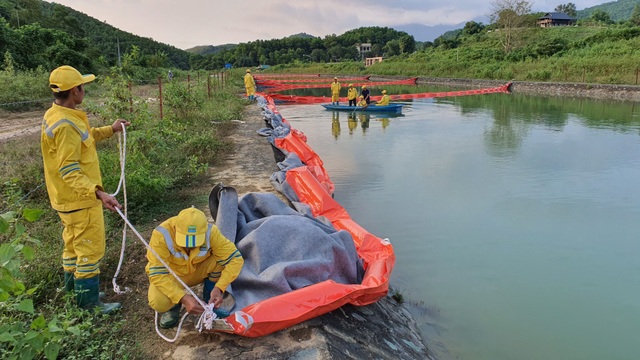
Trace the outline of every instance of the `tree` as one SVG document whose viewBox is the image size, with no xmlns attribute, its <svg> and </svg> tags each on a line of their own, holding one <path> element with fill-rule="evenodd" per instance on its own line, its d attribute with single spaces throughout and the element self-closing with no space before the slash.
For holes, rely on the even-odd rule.
<svg viewBox="0 0 640 360">
<path fill-rule="evenodd" d="M 474 21 L 470 21 L 465 24 L 465 25 L 462 32 L 464 36 L 469 36 L 482 32 L 484 28 L 484 26 L 482 23 L 478 23 Z"/>
<path fill-rule="evenodd" d="M 607 24 L 613 24 L 613 21 L 608 13 L 602 10 L 598 9 L 591 14 L 593 15 L 589 18 L 595 22 Z"/>
<path fill-rule="evenodd" d="M 515 35 L 515 29 L 526 25 L 526 19 L 525 15 L 530 14 L 532 6 L 530 2 L 525 0 L 493 0 L 491 4 L 492 13 L 489 16 L 492 24 L 494 24 L 499 31 L 503 48 L 506 53 L 510 53 L 516 45 L 519 39 Z"/>
<path fill-rule="evenodd" d="M 416 49 L 416 43 L 414 37 L 410 35 L 405 35 L 399 38 L 400 45 L 400 49 L 401 53 L 413 53 Z"/>
<path fill-rule="evenodd" d="M 563 13 L 572 17 L 577 17 L 577 14 L 576 5 L 570 2 L 566 4 L 561 4 L 557 6 L 554 10 L 554 11 Z"/>
<path fill-rule="evenodd" d="M 634 9 L 630 19 L 629 18 L 629 22 L 636 26 L 640 26 L 640 3 L 634 6 Z"/>
</svg>

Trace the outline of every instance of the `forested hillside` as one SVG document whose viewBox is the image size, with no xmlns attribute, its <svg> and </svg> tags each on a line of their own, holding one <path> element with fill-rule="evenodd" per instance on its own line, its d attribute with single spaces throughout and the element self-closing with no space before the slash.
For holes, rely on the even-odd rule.
<svg viewBox="0 0 640 360">
<path fill-rule="evenodd" d="M 416 44 L 414 38 L 407 33 L 384 27 L 364 27 L 348 31 L 341 35 L 329 35 L 324 38 L 296 35 L 287 37 L 282 39 L 262 40 L 239 44 L 231 49 L 223 49 L 200 58 L 192 58 L 192 66 L 196 68 L 221 68 L 224 64 L 229 63 L 235 66 L 245 67 L 266 64 L 272 65 L 299 62 L 321 62 L 352 61 L 361 60 L 361 55 L 355 45 L 362 43 L 371 43 L 371 52 L 366 56 L 392 56 L 414 52 Z"/>
<path fill-rule="evenodd" d="M 352 30 L 340 35 L 330 35 L 323 39 L 302 33 L 281 39 L 261 40 L 247 43 L 200 47 L 192 53 L 123 31 L 68 7 L 39 0 L 0 0 L 0 53 L 18 70 L 34 69 L 40 66 L 48 70 L 63 63 L 72 64 L 83 71 L 95 71 L 114 66 L 152 68 L 205 69 L 209 70 L 220 69 L 227 63 L 235 67 L 256 66 L 260 64 L 281 64 L 312 61 L 319 62 L 361 60 L 356 44 L 367 42 L 372 44 L 372 55 L 392 56 L 415 51 L 415 42 L 412 36 L 389 28 L 371 27 Z"/>
<path fill-rule="evenodd" d="M 577 11 L 577 19 L 585 19 L 591 17 L 593 13 L 597 11 L 601 11 L 607 13 L 610 17 L 612 21 L 625 21 L 630 18 L 634 8 L 640 1 L 636 0 L 620 0 L 616 1 L 609 2 Z"/>
</svg>

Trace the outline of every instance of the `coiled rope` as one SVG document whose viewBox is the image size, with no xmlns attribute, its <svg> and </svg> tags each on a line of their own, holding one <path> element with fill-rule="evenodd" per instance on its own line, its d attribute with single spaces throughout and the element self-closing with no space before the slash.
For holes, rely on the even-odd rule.
<svg viewBox="0 0 640 360">
<path fill-rule="evenodd" d="M 211 330 L 213 326 L 213 322 L 217 317 L 214 311 L 214 304 L 205 304 L 179 277 L 170 267 L 155 251 L 130 222 L 127 217 L 127 203 L 125 174 L 126 152 L 126 132 L 125 125 L 121 123 L 122 127 L 122 136 L 118 135 L 118 141 L 121 171 L 119 183 L 116 192 L 110 195 L 115 197 L 122 188 L 124 199 L 124 214 L 120 209 L 116 208 L 117 213 L 121 216 L 125 223 L 123 227 L 123 237 L 119 263 L 112 280 L 112 284 L 115 292 L 121 295 L 131 290 L 126 287 L 124 291 L 120 289 L 116 281 L 122 266 L 125 251 L 127 226 L 131 229 L 148 250 L 156 257 L 169 272 L 202 307 L 205 311 L 201 314 L 196 326 L 197 332 L 202 332 L 203 328 L 207 330 Z M 183 323 L 190 313 L 185 313 L 182 317 L 178 326 L 175 337 L 171 339 L 162 334 L 158 326 L 158 312 L 156 311 L 154 321 L 157 334 L 164 340 L 172 343 L 176 341 L 179 336 Z"/>
</svg>

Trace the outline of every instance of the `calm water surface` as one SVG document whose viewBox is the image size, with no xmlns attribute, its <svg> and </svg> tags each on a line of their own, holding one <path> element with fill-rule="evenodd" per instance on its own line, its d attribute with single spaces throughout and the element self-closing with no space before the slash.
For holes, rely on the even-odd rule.
<svg viewBox="0 0 640 360">
<path fill-rule="evenodd" d="M 309 137 L 308 143 L 320 155 L 336 187 L 335 197 L 347 210 L 353 219 L 377 236 L 390 238 L 398 258 L 390 284 L 415 305 L 417 317 L 430 348 L 441 359 L 640 359 L 640 104 L 532 97 L 498 94 L 415 102 L 405 107 L 403 117 L 367 116 L 330 112 L 317 105 L 278 106 L 283 116 Z"/>
</svg>

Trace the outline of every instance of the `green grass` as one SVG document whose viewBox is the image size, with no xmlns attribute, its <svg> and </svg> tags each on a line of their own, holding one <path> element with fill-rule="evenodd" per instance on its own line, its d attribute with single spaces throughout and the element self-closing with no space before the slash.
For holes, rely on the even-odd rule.
<svg viewBox="0 0 640 360">
<path fill-rule="evenodd" d="M 366 68 L 359 62 L 316 64 L 299 63 L 274 66 L 269 70 L 277 72 L 332 74 L 367 74 L 395 76 L 503 80 L 562 82 L 581 82 L 603 84 L 637 84 L 640 65 L 637 60 L 640 56 L 640 27 L 632 27 L 617 25 L 608 27 L 584 27 L 527 28 L 514 30 L 514 49 L 506 54 L 501 44 L 501 31 L 486 32 L 459 38 L 460 44 L 457 48 L 433 47 L 407 55 L 392 57 Z"/>
<path fill-rule="evenodd" d="M 174 215 L 181 209 L 189 205 L 206 206 L 206 197 L 199 184 L 207 179 L 209 166 L 215 164 L 228 152 L 233 151 L 227 136 L 233 126 L 230 120 L 240 119 L 247 102 L 240 97 L 242 74 L 234 74 L 223 90 L 218 88 L 209 99 L 206 83 L 207 76 L 193 77 L 190 85 L 183 81 L 175 81 L 163 95 L 165 101 L 164 118 L 160 119 L 157 103 L 148 103 L 142 98 L 137 98 L 128 91 L 128 79 L 116 73 L 100 77 L 100 81 L 91 85 L 102 89 L 89 90 L 89 95 L 82 107 L 93 114 L 91 121 L 93 126 L 110 124 L 117 118 L 126 118 L 132 122 L 127 134 L 127 165 L 126 172 L 129 218 L 143 235 L 148 234 L 158 221 Z M 143 359 L 145 352 L 140 347 L 149 331 L 139 331 L 140 326 L 151 327 L 147 315 L 146 293 L 126 296 L 134 299 L 123 298 L 127 305 L 121 314 L 105 317 L 80 311 L 58 288 L 62 285 L 61 253 L 62 249 L 61 236 L 62 226 L 56 213 L 50 208 L 43 178 L 43 172 L 38 133 L 27 137 L 0 143 L 0 211 L 17 210 L 25 207 L 43 209 L 43 215 L 38 221 L 26 225 L 29 235 L 41 241 L 35 248 L 35 258 L 22 266 L 22 280 L 27 288 L 38 287 L 32 296 L 36 309 L 49 321 L 54 318 L 60 323 L 74 324 L 77 334 L 65 337 L 60 343 L 60 357 L 67 359 Z M 103 287 L 107 287 L 116 268 L 120 254 L 123 222 L 117 214 L 107 212 L 105 217 L 107 237 L 107 250 L 101 266 Z M 113 138 L 99 143 L 99 152 L 105 190 L 111 192 L 116 190 L 120 172 L 117 140 Z M 147 281 L 144 272 L 146 250 L 130 234 L 122 276 L 142 285 Z M 17 326 L 22 322 L 29 328 L 29 316 L 17 314 L 0 303 L 0 316 L 3 324 L 13 324 Z M 0 346 L 2 358 L 12 356 L 12 349 Z M 211 121 L 222 122 L 216 126 L 211 126 Z M 0 243 L 10 241 L 0 236 Z"/>
</svg>

